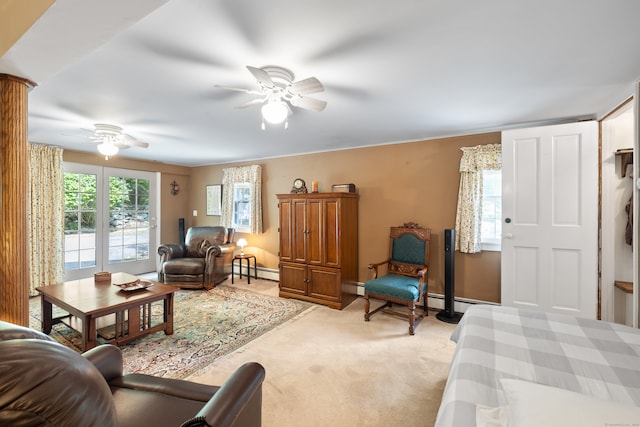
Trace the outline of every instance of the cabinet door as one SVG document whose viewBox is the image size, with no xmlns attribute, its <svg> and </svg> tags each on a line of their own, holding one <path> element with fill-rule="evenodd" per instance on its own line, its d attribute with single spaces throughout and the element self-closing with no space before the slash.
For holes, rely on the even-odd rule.
<svg viewBox="0 0 640 427">
<path fill-rule="evenodd" d="M 288 199 L 282 199 L 279 203 L 279 231 L 280 235 L 279 237 L 280 241 L 279 256 L 281 261 L 293 261 L 293 239 L 294 233 L 292 221 L 292 200 Z"/>
<path fill-rule="evenodd" d="M 307 295 L 307 282 L 306 265 L 302 264 L 286 263 L 280 263 L 280 289 L 289 293 L 303 295 Z"/>
<path fill-rule="evenodd" d="M 312 297 L 332 301 L 340 301 L 341 293 L 341 277 L 340 270 L 313 266 L 309 266 L 309 296 Z"/>
<path fill-rule="evenodd" d="M 332 200 L 325 200 L 323 208 L 323 240 L 324 244 L 323 251 L 323 265 L 330 267 L 339 268 L 341 264 L 340 237 L 340 228 L 341 220 L 340 199 L 334 199 Z"/>
<path fill-rule="evenodd" d="M 323 264 L 323 201 L 319 199 L 311 199 L 307 201 L 306 237 L 307 249 L 307 257 L 306 262 L 310 264 L 317 265 Z"/>
<path fill-rule="evenodd" d="M 292 227 L 292 260 L 296 262 L 306 262 L 307 257 L 306 250 L 306 232 L 307 228 L 306 203 L 306 199 L 292 199 L 292 213 L 291 217 Z"/>
</svg>

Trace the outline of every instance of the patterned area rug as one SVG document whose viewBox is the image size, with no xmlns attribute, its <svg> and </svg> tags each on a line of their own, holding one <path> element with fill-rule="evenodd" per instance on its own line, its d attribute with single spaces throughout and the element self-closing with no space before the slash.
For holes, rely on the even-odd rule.
<svg viewBox="0 0 640 427">
<path fill-rule="evenodd" d="M 166 335 L 162 332 L 153 333 L 121 347 L 124 357 L 125 373 L 132 373 L 136 372 L 170 378 L 183 378 L 212 363 L 215 359 L 230 353 L 265 333 L 313 307 L 313 305 L 306 302 L 263 295 L 226 286 L 220 285 L 209 291 L 199 290 L 180 290 L 176 292 L 174 302 L 174 334 Z M 51 336 L 63 344 L 79 352 L 80 334 L 64 325 L 58 324 L 53 327 Z M 40 331 L 40 298 L 30 298 L 30 327 Z M 152 306 L 152 313 L 159 316 L 161 312 L 161 306 Z M 62 313 L 54 307 L 54 318 Z"/>
</svg>

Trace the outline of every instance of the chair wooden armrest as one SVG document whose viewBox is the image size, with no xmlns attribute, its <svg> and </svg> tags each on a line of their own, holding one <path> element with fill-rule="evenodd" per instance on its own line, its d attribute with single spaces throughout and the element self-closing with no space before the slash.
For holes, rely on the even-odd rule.
<svg viewBox="0 0 640 427">
<path fill-rule="evenodd" d="M 382 265 L 388 264 L 390 260 L 388 259 L 386 260 L 381 262 L 375 263 L 371 263 L 367 265 L 368 269 L 372 269 L 373 271 L 373 279 L 377 278 L 378 276 L 378 268 Z"/>
</svg>

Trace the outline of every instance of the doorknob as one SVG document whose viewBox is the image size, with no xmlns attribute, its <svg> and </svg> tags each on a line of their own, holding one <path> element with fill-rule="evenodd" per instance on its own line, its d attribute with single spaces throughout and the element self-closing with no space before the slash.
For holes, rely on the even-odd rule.
<svg viewBox="0 0 640 427">
<path fill-rule="evenodd" d="M 506 219 L 505 217 L 505 223 L 511 223 L 511 218 L 507 217 Z"/>
<path fill-rule="evenodd" d="M 511 233 L 505 233 L 504 236 L 505 239 L 511 239 L 513 238 L 513 234 Z"/>
</svg>

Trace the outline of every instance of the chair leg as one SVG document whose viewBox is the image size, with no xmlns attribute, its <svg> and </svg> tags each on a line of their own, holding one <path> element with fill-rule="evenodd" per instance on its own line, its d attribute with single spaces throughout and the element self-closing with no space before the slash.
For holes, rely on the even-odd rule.
<svg viewBox="0 0 640 427">
<path fill-rule="evenodd" d="M 413 302 L 409 308 L 410 308 L 409 319 L 409 333 L 410 335 L 414 335 L 415 333 L 414 329 L 415 325 L 415 302 Z"/>
<path fill-rule="evenodd" d="M 365 321 L 369 321 L 370 320 L 370 316 L 369 312 L 370 308 L 370 303 L 369 296 L 367 295 L 365 295 L 364 310 L 365 312 L 364 317 Z"/>
<path fill-rule="evenodd" d="M 428 297 L 426 291 L 424 295 L 423 294 L 424 302 L 423 308 L 425 315 L 426 316 L 428 316 L 429 315 L 428 310 Z"/>
</svg>

